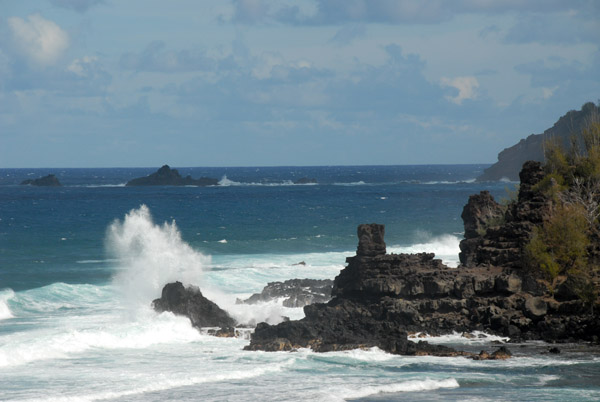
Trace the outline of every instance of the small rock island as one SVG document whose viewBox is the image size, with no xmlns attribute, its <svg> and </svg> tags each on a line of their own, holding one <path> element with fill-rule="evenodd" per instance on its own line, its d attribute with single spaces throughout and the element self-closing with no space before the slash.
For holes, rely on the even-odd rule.
<svg viewBox="0 0 600 402">
<path fill-rule="evenodd" d="M 215 186 L 219 185 L 219 181 L 215 178 L 201 177 L 197 179 L 194 179 L 189 175 L 183 178 L 180 174 L 177 169 L 171 169 L 168 165 L 164 165 L 154 173 L 147 176 L 134 179 L 127 182 L 125 186 L 202 186 L 200 187 L 209 186 Z"/>
<path fill-rule="evenodd" d="M 58 187 L 63 186 L 58 179 L 54 174 L 50 174 L 41 178 L 33 179 L 28 179 L 21 182 L 21 185 L 44 186 L 49 187 Z"/>
</svg>

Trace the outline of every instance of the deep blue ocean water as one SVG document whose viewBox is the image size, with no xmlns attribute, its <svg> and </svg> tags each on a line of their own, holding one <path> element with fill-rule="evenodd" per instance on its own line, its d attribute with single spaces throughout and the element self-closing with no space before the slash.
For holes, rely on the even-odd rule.
<svg viewBox="0 0 600 402">
<path fill-rule="evenodd" d="M 345 257 L 355 254 L 357 224 L 375 222 L 385 224 L 388 252 L 431 251 L 454 267 L 463 230 L 460 214 L 469 195 L 488 189 L 497 199 L 508 197 L 516 183 L 474 183 L 486 165 L 418 166 L 179 168 L 180 174 L 220 178 L 220 187 L 124 187 L 128 180 L 154 172 L 157 168 L 71 169 L 0 169 L 0 400 L 351 400 L 565 400 L 600 399 L 600 357 L 577 350 L 557 356 L 545 354 L 547 344 L 527 344 L 516 349 L 517 358 L 504 362 L 476 362 L 460 358 L 450 359 L 390 356 L 378 350 L 320 354 L 304 351 L 293 353 L 243 352 L 247 338 L 223 339 L 198 333 L 185 319 L 166 313 L 158 315 L 148 307 L 167 281 L 178 280 L 195 285 L 242 323 L 279 322 L 283 316 L 302 318 L 302 309 L 286 309 L 277 301 L 254 306 L 236 305 L 235 300 L 261 290 L 269 281 L 297 278 L 334 278 L 344 266 Z M 432 340 L 470 349 L 491 348 L 492 336 L 471 341 L 456 335 Z M 56 174 L 64 187 L 49 188 L 18 185 L 22 180 L 51 174 Z M 318 184 L 293 185 L 301 177 L 315 178 Z"/>
</svg>

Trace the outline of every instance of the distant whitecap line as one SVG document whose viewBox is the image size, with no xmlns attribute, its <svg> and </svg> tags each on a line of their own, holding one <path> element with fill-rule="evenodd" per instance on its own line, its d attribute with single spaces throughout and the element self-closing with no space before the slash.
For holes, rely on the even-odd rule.
<svg viewBox="0 0 600 402">
<path fill-rule="evenodd" d="M 471 179 L 462 180 L 454 181 L 433 181 L 421 182 L 418 184 L 431 185 L 437 185 L 441 184 L 445 185 L 464 184 L 470 184 L 475 183 L 476 179 Z"/>
<path fill-rule="evenodd" d="M 97 260 L 91 259 L 89 260 L 79 260 L 75 262 L 78 264 L 98 264 L 103 263 L 118 262 L 121 260 L 117 259 L 99 259 Z"/>
<path fill-rule="evenodd" d="M 349 182 L 345 183 L 343 182 L 339 182 L 333 183 L 333 185 L 338 186 L 359 186 L 366 185 L 368 184 L 363 181 L 360 181 L 356 182 Z M 383 184 L 381 183 L 376 183 L 379 184 Z"/>
<path fill-rule="evenodd" d="M 125 187 L 127 183 L 120 183 L 116 184 L 92 184 L 72 185 L 64 185 L 64 187 L 68 187 L 89 188 L 110 188 Z"/>
<path fill-rule="evenodd" d="M 219 182 L 219 186 L 223 187 L 236 186 L 262 186 L 269 187 L 292 186 L 311 186 L 318 185 L 318 183 L 295 183 L 290 180 L 285 180 L 281 182 L 271 182 L 267 183 L 255 182 L 239 182 L 228 179 L 225 174 Z"/>
</svg>

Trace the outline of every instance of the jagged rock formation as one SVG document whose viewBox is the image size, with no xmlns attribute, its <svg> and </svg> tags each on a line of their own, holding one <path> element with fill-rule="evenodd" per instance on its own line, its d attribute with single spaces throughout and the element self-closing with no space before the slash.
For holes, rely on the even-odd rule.
<svg viewBox="0 0 600 402">
<path fill-rule="evenodd" d="M 270 282 L 264 288 L 261 293 L 254 294 L 245 300 L 238 300 L 239 303 L 252 304 L 270 301 L 274 299 L 285 298 L 283 301 L 283 306 L 292 308 L 297 307 L 303 307 L 310 304 L 317 303 L 325 303 L 331 299 L 331 290 L 333 285 L 333 281 L 328 279 L 323 280 L 309 279 L 292 279 L 282 282 Z"/>
<path fill-rule="evenodd" d="M 552 200 L 540 192 L 536 192 L 531 189 L 544 178 L 544 172 L 540 162 L 529 161 L 524 164 L 520 176 L 521 182 L 517 201 L 505 207 L 499 205 L 487 191 L 471 196 L 461 215 L 464 222 L 465 232 L 465 238 L 460 244 L 460 252 L 459 257 L 462 264 L 466 266 L 488 265 L 517 268 L 523 267 L 523 252 L 526 245 L 529 241 L 534 227 L 542 224 L 544 220 L 550 213 L 552 205 Z"/>
<path fill-rule="evenodd" d="M 386 254 L 386 245 L 384 241 L 385 231 L 385 226 L 383 225 L 372 223 L 374 224 L 369 224 L 359 225 L 357 231 L 357 235 L 359 239 L 359 243 L 357 249 L 357 256 L 372 257 Z"/>
<path fill-rule="evenodd" d="M 189 175 L 183 178 L 176 169 L 171 169 L 168 165 L 164 165 L 154 173 L 147 176 L 134 179 L 127 182 L 126 186 L 215 186 L 219 184 L 217 179 L 204 177 L 198 179 L 194 179 Z"/>
<path fill-rule="evenodd" d="M 526 205 L 515 205 L 510 211 L 512 221 L 502 230 L 496 229 L 494 240 L 487 244 L 485 236 L 477 238 L 479 249 L 489 247 L 480 254 L 477 248 L 463 252 L 475 252 L 466 257 L 473 264 L 453 269 L 446 266 L 432 254 L 385 254 L 384 231 L 383 225 L 361 225 L 358 230 L 359 244 L 356 256 L 347 258 L 348 266 L 335 278 L 331 301 L 326 304 L 314 304 L 304 307 L 305 316 L 302 320 L 284 322 L 274 326 L 264 323 L 258 324 L 247 350 L 289 350 L 300 347 L 309 347 L 316 351 L 327 351 L 376 346 L 391 353 L 414 354 L 456 355 L 456 351 L 440 349 L 425 343 L 414 344 L 406 339 L 406 332 L 426 332 L 433 335 L 481 330 L 518 339 L 542 339 L 550 341 L 573 340 L 597 340 L 600 333 L 600 316 L 591 314 L 581 300 L 571 298 L 562 302 L 550 297 L 545 286 L 540 285 L 528 271 L 514 264 L 521 243 L 530 225 L 542 218 L 539 208 L 533 209 L 533 205 L 543 206 L 546 201 L 531 196 L 530 185 L 540 178 L 536 173 L 540 165 L 532 164 L 523 173 L 525 184 L 521 191 Z M 480 206 L 493 202 L 487 193 L 474 198 L 467 211 L 488 211 Z M 483 221 L 476 216 L 468 216 L 469 234 L 477 233 Z M 497 207 L 491 203 L 492 216 L 496 216 Z M 518 221 L 517 217 L 530 220 Z"/>
<path fill-rule="evenodd" d="M 236 322 L 228 313 L 220 308 L 213 302 L 204 297 L 199 288 L 191 286 L 186 289 L 181 282 L 174 282 L 164 286 L 160 299 L 155 299 L 152 303 L 153 308 L 158 312 L 170 311 L 178 315 L 182 315 L 187 317 L 191 320 L 192 326 L 199 328 L 206 327 L 219 327 L 227 329 L 235 326 Z M 225 330 L 222 332 L 229 332 Z"/>
<path fill-rule="evenodd" d="M 62 186 L 57 177 L 53 174 L 49 174 L 49 175 L 39 178 L 35 179 L 28 179 L 21 182 L 21 185 L 45 186 L 52 187 L 57 187 Z"/>
<path fill-rule="evenodd" d="M 590 102 L 583 105 L 580 111 L 571 110 L 563 116 L 550 128 L 546 130 L 541 134 L 532 134 L 515 145 L 505 149 L 498 154 L 498 162 L 487 168 L 481 176 L 476 179 L 479 181 L 495 181 L 507 178 L 514 181 L 518 180 L 521 167 L 525 162 L 530 160 L 542 162 L 544 160 L 543 145 L 546 140 L 551 139 L 557 139 L 565 145 L 569 143 L 571 134 L 580 133 L 588 118 L 591 114 L 599 112 L 599 107 Z"/>
</svg>

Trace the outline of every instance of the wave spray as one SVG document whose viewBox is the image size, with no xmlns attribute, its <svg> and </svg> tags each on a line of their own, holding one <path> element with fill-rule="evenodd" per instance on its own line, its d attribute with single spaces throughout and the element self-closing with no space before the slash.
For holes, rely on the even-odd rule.
<svg viewBox="0 0 600 402">
<path fill-rule="evenodd" d="M 140 305 L 148 306 L 151 301 L 160 296 L 164 284 L 178 280 L 187 285 L 201 285 L 203 267 L 210 265 L 210 258 L 194 250 L 182 240 L 181 235 L 174 221 L 170 223 L 166 222 L 162 225 L 156 225 L 153 221 L 147 205 L 142 205 L 137 209 L 131 210 L 125 217 L 123 221 L 116 220 L 109 226 L 106 241 L 106 246 L 108 253 L 118 260 L 119 269 L 113 280 L 114 285 L 119 289 L 127 300 L 135 305 Z"/>
</svg>

